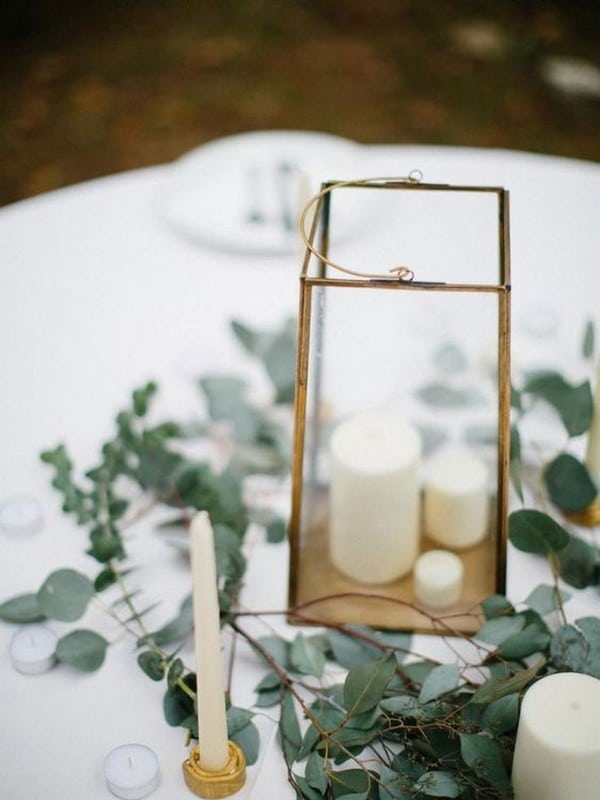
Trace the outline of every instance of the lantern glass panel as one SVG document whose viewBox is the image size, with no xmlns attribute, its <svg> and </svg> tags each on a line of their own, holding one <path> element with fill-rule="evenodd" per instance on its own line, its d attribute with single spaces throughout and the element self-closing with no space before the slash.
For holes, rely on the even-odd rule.
<svg viewBox="0 0 600 800">
<path fill-rule="evenodd" d="M 454 191 L 379 191 L 395 210 L 383 213 L 384 202 L 377 207 L 375 227 L 389 231 L 390 218 L 419 232 L 419 243 L 406 234 L 399 249 L 395 235 L 370 237 L 369 267 L 380 274 L 391 264 L 406 263 L 417 275 L 412 283 L 342 276 L 316 256 L 307 259 L 302 288 L 295 454 L 294 499 L 291 528 L 290 605 L 310 603 L 311 614 L 329 620 L 417 630 L 438 629 L 437 616 L 451 615 L 453 628 L 472 632 L 478 623 L 473 611 L 481 600 L 502 588 L 504 577 L 506 504 L 508 335 L 507 326 L 507 264 L 503 261 L 505 226 L 498 223 L 501 194 L 467 191 L 457 204 Z M 441 549 L 456 554 L 464 574 L 457 596 L 446 595 L 415 580 L 415 561 L 427 551 Z M 346 263 L 361 256 L 363 244 L 336 238 L 332 220 L 367 194 L 362 187 L 350 190 L 336 207 L 336 197 L 318 227 L 329 259 Z M 472 232 L 472 242 L 465 249 L 464 240 Z"/>
</svg>

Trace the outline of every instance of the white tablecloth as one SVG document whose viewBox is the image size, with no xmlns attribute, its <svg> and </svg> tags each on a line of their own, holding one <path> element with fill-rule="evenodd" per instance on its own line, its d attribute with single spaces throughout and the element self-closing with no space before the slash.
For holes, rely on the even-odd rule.
<svg viewBox="0 0 600 800">
<path fill-rule="evenodd" d="M 174 419 L 198 416 L 202 408 L 192 377 L 215 367 L 238 369 L 242 353 L 226 328 L 232 317 L 261 326 L 274 325 L 296 312 L 299 257 L 234 255 L 189 243 L 165 222 L 161 204 L 172 167 L 160 166 L 84 183 L 0 209 L 1 290 L 0 501 L 17 493 L 33 494 L 41 500 L 47 520 L 42 531 L 30 537 L 10 538 L 0 533 L 0 599 L 37 588 L 52 569 L 68 565 L 93 575 L 95 567 L 83 553 L 86 533 L 61 514 L 59 498 L 49 487 L 49 473 L 37 458 L 41 449 L 65 441 L 78 465 L 91 465 L 99 443 L 111 435 L 113 414 L 126 402 L 129 390 L 154 377 L 162 386 L 157 410 Z M 100 800 L 109 796 L 102 774 L 102 758 L 114 745 L 141 740 L 158 752 L 163 781 L 152 797 L 163 800 L 189 797 L 179 770 L 185 754 L 183 731 L 165 725 L 160 704 L 164 688 L 145 678 L 133 663 L 132 642 L 124 640 L 110 648 L 105 665 L 95 674 L 81 674 L 63 667 L 41 676 L 22 676 L 11 667 L 7 650 L 13 627 L 0 623 L 0 772 L 5 800 L 82 798 Z M 557 348 L 567 354 L 578 349 L 584 319 L 600 317 L 600 229 L 597 212 L 600 189 L 600 167 L 589 163 L 510 152 L 436 147 L 370 146 L 357 172 L 365 175 L 404 175 L 414 168 L 422 169 L 426 181 L 505 186 L 511 191 L 513 326 L 516 340 L 533 312 L 558 313 Z M 150 600 L 163 599 L 153 619 L 167 620 L 187 591 L 188 571 L 148 523 L 133 527 L 127 544 L 140 567 L 133 580 Z M 283 608 L 285 604 L 287 557 L 286 545 L 269 546 L 254 541 L 243 600 L 251 608 Z M 258 718 L 263 747 L 240 798 L 292 797 L 273 736 L 274 722 L 266 716 Z M 517 601 L 547 576 L 543 562 L 510 552 L 509 593 Z M 232 702 L 248 707 L 263 669 L 252 654 L 241 648 L 234 675 Z M 574 599 L 574 612 L 599 613 L 596 591 L 588 590 Z M 113 640 L 117 632 L 99 611 L 91 611 L 81 624 L 100 625 Z M 445 652 L 442 641 L 422 638 L 417 647 L 437 656 Z"/>
</svg>

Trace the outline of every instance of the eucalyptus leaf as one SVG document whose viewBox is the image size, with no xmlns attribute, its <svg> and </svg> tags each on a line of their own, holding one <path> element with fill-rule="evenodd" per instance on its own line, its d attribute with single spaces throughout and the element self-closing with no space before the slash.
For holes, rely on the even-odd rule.
<svg viewBox="0 0 600 800">
<path fill-rule="evenodd" d="M 258 731 L 254 723 L 250 720 L 245 724 L 240 726 L 239 714 L 232 720 L 231 712 L 236 712 L 243 711 L 243 709 L 229 708 L 227 714 L 228 734 L 230 739 L 236 743 L 243 751 L 248 765 L 252 765 L 257 761 L 260 743 L 260 739 Z"/>
<path fill-rule="evenodd" d="M 38 604 L 37 594 L 33 593 L 26 593 L 7 600 L 0 604 L 0 618 L 7 622 L 21 624 L 36 622 L 46 619 L 45 615 L 41 610 Z"/>
<path fill-rule="evenodd" d="M 509 465 L 510 475 L 513 486 L 518 497 L 523 503 L 524 497 L 521 476 L 521 440 L 519 430 L 514 423 L 511 427 Z"/>
<path fill-rule="evenodd" d="M 418 397 L 422 402 L 431 407 L 437 409 L 458 409 L 483 405 L 484 401 L 480 393 L 474 390 L 455 388 L 451 386 L 436 382 L 432 382 L 420 388 L 416 393 Z"/>
<path fill-rule="evenodd" d="M 546 468 L 544 474 L 544 479 L 550 498 L 555 505 L 564 511 L 581 511 L 593 502 L 597 494 L 596 488 L 585 465 L 569 453 L 562 453 L 553 460 Z"/>
<path fill-rule="evenodd" d="M 317 677 L 321 677 L 325 664 L 325 656 L 322 651 L 305 637 L 303 633 L 298 633 L 291 644 L 290 651 L 290 667 L 300 673 Z"/>
<path fill-rule="evenodd" d="M 416 781 L 414 787 L 418 794 L 428 797 L 455 798 L 459 797 L 462 790 L 455 778 L 450 772 L 433 770 L 425 773 Z"/>
<path fill-rule="evenodd" d="M 159 681 L 164 678 L 166 666 L 163 658 L 160 653 L 153 651 L 144 651 L 138 655 L 138 663 L 143 672 L 154 681 Z"/>
<path fill-rule="evenodd" d="M 492 595 L 484 600 L 481 604 L 482 610 L 487 620 L 502 616 L 506 616 L 514 614 L 514 608 L 504 595 Z"/>
<path fill-rule="evenodd" d="M 332 793 L 334 800 L 342 798 L 367 798 L 371 785 L 371 779 L 369 773 L 362 769 L 346 769 L 330 773 L 330 782 Z"/>
<path fill-rule="evenodd" d="M 91 672 L 97 670 L 104 661 L 108 643 L 103 637 L 91 630 L 80 629 L 71 632 L 59 639 L 56 649 L 56 656 L 59 661 L 70 665 L 82 671 Z"/>
<path fill-rule="evenodd" d="M 500 645 L 497 652 L 500 657 L 508 659 L 523 659 L 535 653 L 544 651 L 547 647 L 550 641 L 549 634 L 541 630 L 535 625 L 527 625 L 523 630 L 505 639 Z"/>
<path fill-rule="evenodd" d="M 357 715 L 369 710 L 378 704 L 382 698 L 385 690 L 396 669 L 396 661 L 392 653 L 388 653 L 379 659 L 366 661 L 350 669 L 344 683 L 344 700 L 349 716 Z"/>
<path fill-rule="evenodd" d="M 595 329 L 593 321 L 591 319 L 586 322 L 582 343 L 582 355 L 584 359 L 590 359 L 593 357 L 595 346 Z"/>
<path fill-rule="evenodd" d="M 460 737 L 461 757 L 477 776 L 503 792 L 507 791 L 509 784 L 509 778 L 504 765 L 501 752 L 495 741 L 486 734 L 475 734 L 461 733 Z"/>
<path fill-rule="evenodd" d="M 599 554 L 597 549 L 579 537 L 571 535 L 567 546 L 558 552 L 557 556 L 560 567 L 561 577 L 564 581 L 574 588 L 581 589 L 598 583 Z"/>
<path fill-rule="evenodd" d="M 163 700 L 163 708 L 165 719 L 169 725 L 186 727 L 194 732 L 197 738 L 197 721 L 194 700 L 176 683 L 168 688 Z M 196 692 L 196 674 L 190 673 L 180 679 L 192 692 Z"/>
<path fill-rule="evenodd" d="M 538 613 L 543 616 L 559 609 L 561 604 L 566 603 L 571 595 L 568 593 L 557 589 L 551 585 L 541 584 L 536 587 L 528 596 L 525 600 L 526 605 Z"/>
<path fill-rule="evenodd" d="M 495 735 L 501 735 L 513 731 L 517 725 L 519 713 L 519 698 L 517 693 L 512 693 L 498 699 L 489 704 L 483 711 L 481 718 L 481 725 Z"/>
<path fill-rule="evenodd" d="M 435 667 L 428 675 L 423 684 L 419 696 L 419 703 L 427 703 L 453 690 L 458 686 L 460 679 L 460 672 L 457 664 L 448 664 Z"/>
<path fill-rule="evenodd" d="M 284 638 L 274 635 L 261 637 L 257 641 L 280 666 L 285 668 L 288 666 L 289 660 L 290 645 Z"/>
<path fill-rule="evenodd" d="M 279 739 L 286 761 L 291 764 L 295 761 L 302 745 L 302 736 L 296 713 L 292 694 L 288 691 L 284 691 L 282 695 L 281 710 L 279 724 Z"/>
<path fill-rule="evenodd" d="M 177 615 L 169 622 L 157 630 L 145 636 L 141 637 L 138 641 L 138 645 L 141 646 L 151 640 L 159 647 L 176 642 L 182 641 L 190 635 L 193 629 L 193 613 L 192 596 L 188 595 L 182 602 Z"/>
<path fill-rule="evenodd" d="M 546 554 L 553 551 L 558 551 L 567 546 L 569 542 L 569 533 L 551 517 L 543 512 L 533 509 L 523 509 L 511 513 L 509 517 L 509 537 L 512 544 L 520 550 L 531 553 Z"/>
<path fill-rule="evenodd" d="M 306 763 L 305 772 L 305 778 L 310 786 L 324 794 L 328 788 L 329 782 L 325 770 L 327 762 L 318 753 L 312 752 Z"/>
<path fill-rule="evenodd" d="M 530 374 L 522 391 L 533 394 L 543 399 L 554 407 L 558 413 L 570 437 L 581 435 L 587 431 L 591 423 L 593 411 L 593 401 L 590 384 L 586 381 L 576 386 L 569 383 L 559 374 L 555 372 L 548 371 Z"/>
<path fill-rule="evenodd" d="M 278 518 L 271 520 L 266 527 L 266 541 L 272 544 L 281 542 L 285 540 L 287 533 L 287 527 L 285 522 L 282 518 Z"/>
<path fill-rule="evenodd" d="M 296 791 L 296 796 L 297 800 L 323 800 L 324 795 L 319 791 L 311 787 L 303 776 L 301 776 L 293 772 L 292 774 Z"/>
<path fill-rule="evenodd" d="M 480 685 L 470 700 L 474 703 L 489 704 L 507 695 L 519 692 L 529 685 L 546 663 L 546 659 L 542 658 L 529 668 L 523 669 L 507 677 L 492 677 Z"/>
<path fill-rule="evenodd" d="M 496 617 L 489 620 L 477 631 L 476 638 L 484 642 L 495 645 L 499 645 L 507 639 L 520 631 L 525 627 L 526 621 L 522 615 L 512 616 Z"/>
<path fill-rule="evenodd" d="M 52 619 L 69 622 L 79 619 L 85 612 L 90 601 L 94 594 L 94 587 L 91 581 L 84 575 L 72 569 L 59 569 L 51 574 L 44 582 L 37 593 L 37 602 L 41 613 Z"/>
</svg>

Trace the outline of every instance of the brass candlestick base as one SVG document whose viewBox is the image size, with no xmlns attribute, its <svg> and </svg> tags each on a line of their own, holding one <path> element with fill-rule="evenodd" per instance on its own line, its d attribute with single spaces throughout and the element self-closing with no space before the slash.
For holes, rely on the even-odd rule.
<svg viewBox="0 0 600 800">
<path fill-rule="evenodd" d="M 586 527 L 592 527 L 600 525 L 600 495 L 588 506 L 580 511 L 574 512 L 565 512 L 565 517 L 570 521 L 578 525 Z"/>
<path fill-rule="evenodd" d="M 182 765 L 184 781 L 190 790 L 199 797 L 206 798 L 222 798 L 230 796 L 240 790 L 244 786 L 246 775 L 246 761 L 243 751 L 234 743 L 229 740 L 229 759 L 222 769 L 215 771 L 204 770 L 200 765 L 200 752 L 198 746 L 191 749 L 188 759 Z"/>
</svg>

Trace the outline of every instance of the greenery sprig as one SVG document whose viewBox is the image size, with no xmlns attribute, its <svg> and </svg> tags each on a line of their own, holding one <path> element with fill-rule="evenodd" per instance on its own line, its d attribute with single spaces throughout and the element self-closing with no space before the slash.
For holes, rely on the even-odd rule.
<svg viewBox="0 0 600 800">
<path fill-rule="evenodd" d="M 277 331 L 255 331 L 235 321 L 231 328 L 246 351 L 261 362 L 272 387 L 272 405 L 262 408 L 248 400 L 246 383 L 236 375 L 206 375 L 198 383 L 206 401 L 207 419 L 200 425 L 148 422 L 156 385 L 150 382 L 133 393 L 129 407 L 117 415 L 115 436 L 103 445 L 98 463 L 79 478 L 63 444 L 41 454 L 53 472 L 52 484 L 63 497 L 63 510 L 87 531 L 87 553 L 98 566 L 92 578 L 68 567 L 52 572 L 38 589 L 7 600 L 0 605 L 0 619 L 21 624 L 47 619 L 76 623 L 94 601 L 135 640 L 137 665 L 151 680 L 164 682 L 163 711 L 168 725 L 184 727 L 189 737 L 197 736 L 195 706 L 196 676 L 179 655 L 193 625 L 190 595 L 183 596 L 177 615 L 156 630 L 148 629 L 146 621 L 152 606 L 140 608 L 137 593 L 129 588 L 130 563 L 124 533 L 157 505 L 170 508 L 183 531 L 194 509 L 207 509 L 214 524 L 222 624 L 249 643 L 267 670 L 257 687 L 253 708 L 228 707 L 229 736 L 243 748 L 251 765 L 258 757 L 259 737 L 253 718 L 271 708 L 279 708 L 279 739 L 291 786 L 303 800 L 406 800 L 419 797 L 476 799 L 511 798 L 511 761 L 522 693 L 537 678 L 556 671 L 573 670 L 600 677 L 600 617 L 568 619 L 565 607 L 569 599 L 560 582 L 577 589 L 600 585 L 600 552 L 594 541 L 568 522 L 563 514 L 580 511 L 597 497 L 597 488 L 583 463 L 568 448 L 590 428 L 593 410 L 590 382 L 573 385 L 557 372 L 530 373 L 513 393 L 514 420 L 511 441 L 511 477 L 523 507 L 509 515 L 509 537 L 515 548 L 547 558 L 551 582 L 538 587 L 518 606 L 499 594 L 483 601 L 480 628 L 472 638 L 444 629 L 469 644 L 469 660 L 455 647 L 455 663 L 439 663 L 414 651 L 411 635 L 323 621 L 311 615 L 310 604 L 268 612 L 242 610 L 237 601 L 247 565 L 241 548 L 250 521 L 264 525 L 268 541 L 281 541 L 285 534 L 285 521 L 268 508 L 254 508 L 244 501 L 243 480 L 253 474 L 285 475 L 289 464 L 291 438 L 277 407 L 291 403 L 294 377 L 294 329 L 290 321 Z M 58 640 L 57 660 L 87 672 L 100 668 L 110 643 L 93 630 L 75 627 Z M 567 441 L 540 464 L 536 446 L 529 447 L 527 424 L 544 404 L 553 409 Z M 295 616 L 298 622 L 321 626 L 316 634 L 297 633 L 291 641 L 273 633 L 257 638 L 243 622 L 249 616 L 265 619 L 274 614 Z M 224 470 L 186 457 L 180 444 L 192 436 L 216 441 L 227 456 Z M 582 355 L 590 360 L 594 351 L 594 326 L 587 324 Z M 333 664 L 347 670 L 343 681 L 331 678 Z M 429 400 L 439 404 L 438 391 Z"/>
</svg>

